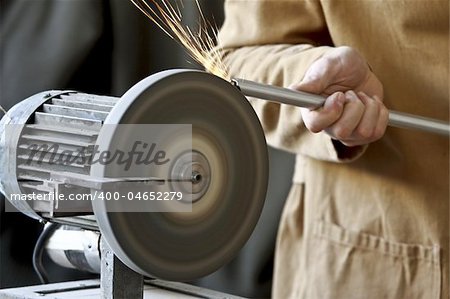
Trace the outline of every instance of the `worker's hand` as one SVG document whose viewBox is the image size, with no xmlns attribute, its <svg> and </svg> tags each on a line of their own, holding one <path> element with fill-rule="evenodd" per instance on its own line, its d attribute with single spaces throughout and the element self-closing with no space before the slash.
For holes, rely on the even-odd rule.
<svg viewBox="0 0 450 299">
<path fill-rule="evenodd" d="M 307 71 L 302 81 L 298 84 L 290 86 L 293 89 L 328 96 L 324 106 L 316 110 L 302 109 L 302 117 L 306 127 L 313 133 L 324 131 L 334 139 L 338 140 L 347 146 L 354 146 L 367 144 L 376 141 L 384 135 L 388 121 L 388 111 L 383 102 L 383 86 L 370 69 L 364 58 L 354 49 L 347 47 L 339 47 L 331 50 L 313 63 Z"/>
</svg>

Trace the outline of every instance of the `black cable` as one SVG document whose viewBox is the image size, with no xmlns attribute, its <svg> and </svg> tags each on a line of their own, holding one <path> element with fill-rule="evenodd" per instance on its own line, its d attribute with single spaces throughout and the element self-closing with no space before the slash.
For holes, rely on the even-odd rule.
<svg viewBox="0 0 450 299">
<path fill-rule="evenodd" d="M 48 227 L 43 229 L 36 243 L 33 251 L 32 262 L 33 267 L 40 280 L 43 285 L 49 282 L 47 273 L 43 265 L 43 254 L 45 249 L 45 245 L 49 238 L 61 225 L 56 223 L 52 223 L 48 225 Z"/>
</svg>

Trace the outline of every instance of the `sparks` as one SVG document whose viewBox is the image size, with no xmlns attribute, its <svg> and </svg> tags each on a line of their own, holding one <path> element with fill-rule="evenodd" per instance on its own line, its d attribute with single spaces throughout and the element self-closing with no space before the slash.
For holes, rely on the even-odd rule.
<svg viewBox="0 0 450 299">
<path fill-rule="evenodd" d="M 193 32 L 190 28 L 182 23 L 182 14 L 179 5 L 174 6 L 165 0 L 129 0 L 168 36 L 181 44 L 191 57 L 205 68 L 205 70 L 215 75 L 228 80 L 230 79 L 228 73 L 227 68 L 221 59 L 222 55 L 222 50 L 216 46 L 217 34 L 218 31 L 216 26 L 212 26 L 210 22 L 206 20 L 198 0 L 194 0 L 198 9 L 200 17 L 199 28 L 197 32 Z"/>
</svg>

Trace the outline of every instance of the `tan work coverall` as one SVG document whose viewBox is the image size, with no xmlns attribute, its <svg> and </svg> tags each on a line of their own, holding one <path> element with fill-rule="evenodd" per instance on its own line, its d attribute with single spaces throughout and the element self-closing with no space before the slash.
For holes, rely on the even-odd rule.
<svg viewBox="0 0 450 299">
<path fill-rule="evenodd" d="M 260 118 L 269 144 L 297 154 L 297 164 L 291 192 L 286 204 L 279 229 L 275 265 L 273 298 L 365 298 L 426 299 L 449 298 L 449 138 L 416 131 L 389 128 L 383 139 L 357 151 L 351 151 L 343 146 L 336 146 L 326 134 L 311 134 L 304 128 L 298 108 L 250 99 Z M 228 0 L 225 5 L 226 20 L 220 33 L 220 44 L 225 50 L 224 58 L 233 76 L 283 86 L 299 82 L 310 65 L 332 46 L 347 45 L 356 48 L 365 58 L 385 87 L 385 105 L 391 109 L 449 121 L 449 1 L 408 0 L 404 1 L 361 0 L 343 1 L 263 0 Z"/>
</svg>

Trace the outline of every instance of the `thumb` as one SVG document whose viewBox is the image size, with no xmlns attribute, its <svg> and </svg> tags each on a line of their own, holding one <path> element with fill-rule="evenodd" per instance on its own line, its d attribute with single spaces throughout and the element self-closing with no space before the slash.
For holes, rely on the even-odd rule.
<svg viewBox="0 0 450 299">
<path fill-rule="evenodd" d="M 332 62 L 328 59 L 320 58 L 314 62 L 308 69 L 300 83 L 294 84 L 289 87 L 292 89 L 317 94 L 323 94 L 328 87 L 334 83 L 333 81 L 335 76 L 336 70 Z"/>
</svg>

